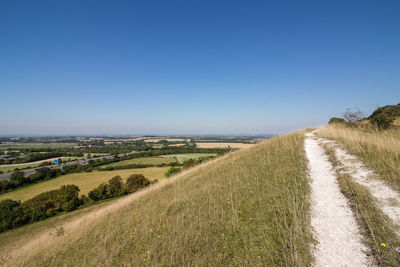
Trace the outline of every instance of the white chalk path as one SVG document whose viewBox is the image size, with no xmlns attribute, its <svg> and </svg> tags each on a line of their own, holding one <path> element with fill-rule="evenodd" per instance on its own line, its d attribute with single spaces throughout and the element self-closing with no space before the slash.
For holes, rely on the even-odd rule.
<svg viewBox="0 0 400 267">
<path fill-rule="evenodd" d="M 398 236 L 400 236 L 400 196 L 399 192 L 393 189 L 383 181 L 376 179 L 376 174 L 365 166 L 358 158 L 352 155 L 340 147 L 336 142 L 323 139 L 321 139 L 322 142 L 331 144 L 335 150 L 336 156 L 343 168 L 338 169 L 339 172 L 346 173 L 352 176 L 353 180 L 357 183 L 367 188 L 377 202 L 378 206 L 385 215 L 392 220 L 392 222 L 396 228 L 395 230 Z"/>
<path fill-rule="evenodd" d="M 313 230 L 314 237 L 318 242 L 314 249 L 315 266 L 368 266 L 370 261 L 366 255 L 368 251 L 367 247 L 361 242 L 362 238 L 359 229 L 348 202 L 344 195 L 340 192 L 340 188 L 331 164 L 328 159 L 320 143 L 318 142 L 313 133 L 307 133 L 305 141 L 305 150 L 309 163 L 309 168 L 311 180 L 311 223 Z"/>
</svg>

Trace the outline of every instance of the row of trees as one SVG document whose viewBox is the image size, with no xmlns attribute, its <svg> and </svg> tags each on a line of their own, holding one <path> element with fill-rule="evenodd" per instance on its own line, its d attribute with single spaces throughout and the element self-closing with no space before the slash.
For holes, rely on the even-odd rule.
<svg viewBox="0 0 400 267">
<path fill-rule="evenodd" d="M 65 211 L 70 211 L 75 209 L 83 203 L 82 200 L 78 196 L 79 188 L 74 185 L 65 185 L 60 187 L 60 189 L 50 191 L 42 193 L 23 203 L 9 199 L 4 200 L 0 202 L 0 232 L 21 226 L 26 224 L 44 219 L 55 215 L 58 213 Z"/>
<path fill-rule="evenodd" d="M 125 185 L 122 181 L 122 179 L 120 176 L 116 176 L 111 179 L 106 183 L 101 184 L 96 188 L 90 191 L 88 195 L 90 199 L 94 201 L 98 201 L 123 195 L 135 192 L 141 188 L 148 186 L 151 182 L 141 174 L 134 174 L 127 178 Z"/>
<path fill-rule="evenodd" d="M 199 159 L 194 159 L 192 158 L 185 161 L 182 167 L 182 168 L 174 166 L 170 167 L 165 174 L 165 178 L 166 176 L 167 178 L 177 173 L 178 173 L 184 169 L 187 169 L 199 164 L 207 160 L 209 160 L 215 158 L 215 156 L 204 156 L 202 157 L 197 158 Z"/>
<path fill-rule="evenodd" d="M 62 212 L 68 212 L 74 210 L 83 205 L 89 205 L 95 202 L 109 198 L 112 198 L 135 192 L 149 185 L 150 181 L 141 174 L 132 174 L 127 180 L 124 185 L 120 176 L 113 177 L 106 183 L 100 185 L 96 188 L 89 192 L 89 198 L 83 195 L 79 198 L 79 193 L 80 189 L 75 185 L 63 185 L 58 189 L 45 192 L 38 195 L 22 203 L 18 201 L 7 199 L 0 202 L 0 232 L 27 224 L 33 222 L 42 220 Z"/>
</svg>

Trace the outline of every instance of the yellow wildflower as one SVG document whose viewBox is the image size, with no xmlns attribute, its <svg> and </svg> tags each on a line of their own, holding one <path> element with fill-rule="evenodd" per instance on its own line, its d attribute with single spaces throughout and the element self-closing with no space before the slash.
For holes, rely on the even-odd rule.
<svg viewBox="0 0 400 267">
<path fill-rule="evenodd" d="M 145 263 L 147 260 L 146 258 L 143 259 Z"/>
<path fill-rule="evenodd" d="M 384 247 L 388 246 L 384 243 L 379 244 L 383 247 Z"/>
<path fill-rule="evenodd" d="M 148 250 L 147 253 L 150 254 L 150 250 Z"/>
</svg>

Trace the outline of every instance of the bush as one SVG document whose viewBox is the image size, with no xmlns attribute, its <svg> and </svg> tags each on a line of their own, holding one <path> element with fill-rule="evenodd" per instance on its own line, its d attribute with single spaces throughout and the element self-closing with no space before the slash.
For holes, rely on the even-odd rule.
<svg viewBox="0 0 400 267">
<path fill-rule="evenodd" d="M 24 213 L 20 205 L 20 202 L 15 201 L 10 199 L 7 199 L 0 202 L 0 232 L 16 227 L 23 224 L 26 219 L 24 215 Z"/>
<path fill-rule="evenodd" d="M 346 120 L 342 118 L 332 117 L 329 121 L 328 123 L 331 124 L 340 123 L 344 123 L 345 121 Z"/>
<path fill-rule="evenodd" d="M 125 184 L 125 189 L 127 193 L 132 193 L 136 191 L 149 185 L 150 183 L 150 181 L 141 174 L 132 174 L 127 180 Z"/>
<path fill-rule="evenodd" d="M 21 171 L 17 169 L 17 170 L 13 172 L 10 178 L 11 182 L 12 181 L 23 183 L 25 179 L 24 172 Z"/>
<path fill-rule="evenodd" d="M 377 125 L 378 128 L 382 129 L 386 129 L 390 127 L 393 121 L 394 120 L 388 117 L 384 115 L 386 114 L 380 113 L 371 118 L 370 120 L 373 124 Z"/>
<path fill-rule="evenodd" d="M 197 163 L 197 161 L 193 159 L 189 159 L 185 161 L 183 167 L 183 169 L 187 169 L 192 167 L 196 165 Z"/>
<path fill-rule="evenodd" d="M 165 174 L 166 177 L 169 177 L 181 171 L 182 169 L 178 167 L 170 167 Z"/>
</svg>

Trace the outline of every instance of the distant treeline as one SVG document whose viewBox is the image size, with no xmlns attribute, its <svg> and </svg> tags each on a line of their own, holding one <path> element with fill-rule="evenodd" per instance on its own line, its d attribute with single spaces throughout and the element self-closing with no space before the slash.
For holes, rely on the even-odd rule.
<svg viewBox="0 0 400 267">
<path fill-rule="evenodd" d="M 8 154 L 12 156 L 16 156 L 19 158 L 11 159 L 0 159 L 0 164 L 12 164 L 27 163 L 32 162 L 49 159 L 52 158 L 68 156 L 74 156 L 79 157 L 83 156 L 83 153 L 79 152 L 71 153 L 63 152 L 59 152 L 39 153 L 40 152 L 31 153 L 25 156 L 20 157 L 20 153 L 18 152 L 14 152 L 10 151 Z"/>
<path fill-rule="evenodd" d="M 101 184 L 96 188 L 89 192 L 89 197 L 83 195 L 79 198 L 79 193 L 80 189 L 75 185 L 63 185 L 58 189 L 45 192 L 38 195 L 22 203 L 18 201 L 7 199 L 0 202 L 0 232 L 18 227 L 33 222 L 39 221 L 53 216 L 62 212 L 66 212 L 74 210 L 83 205 L 88 206 L 98 201 L 116 197 L 135 192 L 144 187 L 148 186 L 151 182 L 141 174 L 132 174 L 127 180 L 124 185 L 120 176 L 115 176 L 106 183 Z"/>
<path fill-rule="evenodd" d="M 165 174 L 165 178 L 166 176 L 167 178 L 183 170 L 183 169 L 187 169 L 206 161 L 210 160 L 215 158 L 215 156 L 202 156 L 204 157 L 200 157 L 197 159 L 189 159 L 183 163 L 182 168 L 181 167 L 173 166 L 170 167 Z"/>
<path fill-rule="evenodd" d="M 95 169 L 98 171 L 111 171 L 115 170 L 132 169 L 140 168 L 157 167 L 176 166 L 181 166 L 182 164 L 178 162 L 173 162 L 169 163 L 151 164 L 131 164 L 118 166 L 102 167 L 104 168 L 98 167 Z"/>
<path fill-rule="evenodd" d="M 24 176 L 24 172 L 17 170 L 11 175 L 10 180 L 5 180 L 0 182 L 0 193 L 8 192 L 24 186 L 51 179 L 70 173 L 91 172 L 95 168 L 100 166 L 125 160 L 143 157 L 159 156 L 163 155 L 185 153 L 212 153 L 223 154 L 230 150 L 222 149 L 210 149 L 192 148 L 188 149 L 175 147 L 173 148 L 140 152 L 121 157 L 115 156 L 109 159 L 105 158 L 93 160 L 89 160 L 89 163 L 84 165 L 78 164 L 65 165 L 62 169 L 55 168 L 51 169 L 46 167 L 41 168 L 31 175 L 27 177 Z M 119 168 L 113 167 L 112 171 Z M 106 168 L 102 170 L 112 170 Z M 125 169 L 123 166 L 119 169 Z M 176 163 L 175 167 L 180 164 Z M 175 166 L 173 165 L 165 165 L 168 166 Z"/>
</svg>

